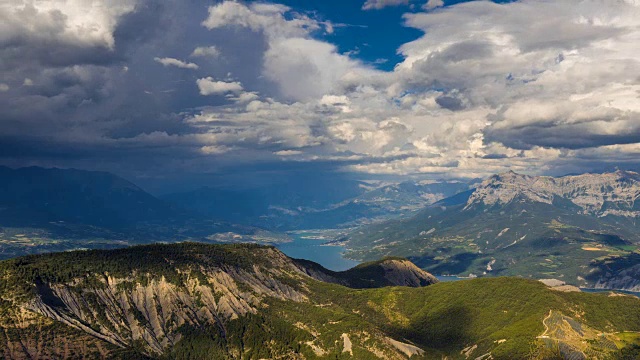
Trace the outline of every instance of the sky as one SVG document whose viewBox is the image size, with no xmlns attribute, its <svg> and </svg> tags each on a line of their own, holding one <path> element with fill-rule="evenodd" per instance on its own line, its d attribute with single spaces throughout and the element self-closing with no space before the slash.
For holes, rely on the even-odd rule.
<svg viewBox="0 0 640 360">
<path fill-rule="evenodd" d="M 640 163 L 640 0 L 533 0 L 511 1 L 383 0 L 251 2 L 183 0 L 0 0 L 0 164 L 15 167 L 36 165 L 111 171 L 157 188 L 189 183 L 237 183 L 302 173 L 369 178 L 471 179 L 505 171 L 555 175 L 620 168 L 637 170 Z"/>
</svg>

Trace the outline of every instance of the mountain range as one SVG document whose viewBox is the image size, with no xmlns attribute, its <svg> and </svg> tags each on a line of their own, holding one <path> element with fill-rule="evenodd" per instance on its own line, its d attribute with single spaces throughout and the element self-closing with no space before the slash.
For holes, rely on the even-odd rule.
<svg viewBox="0 0 640 360">
<path fill-rule="evenodd" d="M 132 183 L 107 172 L 94 172 L 71 169 L 47 169 L 36 167 L 13 169 L 0 166 L 0 203 L 2 207 L 2 216 L 3 226 L 14 224 L 20 226 L 38 225 L 51 222 L 67 222 L 84 224 L 93 226 L 123 228 L 139 222 L 163 220 L 170 217 L 180 217 L 179 212 L 169 204 L 147 193 Z"/>
<path fill-rule="evenodd" d="M 492 176 L 484 181 L 473 190 L 445 199 L 425 208 L 413 217 L 393 220 L 355 230 L 349 237 L 350 258 L 373 259 L 382 256 L 406 256 L 423 268 L 434 273 L 467 276 L 515 275 L 536 278 L 559 278 L 573 285 L 634 290 L 640 290 L 640 253 L 637 246 L 640 241 L 640 174 L 628 171 L 617 171 L 612 173 L 575 175 L 556 178 L 543 176 L 529 176 L 509 172 Z"/>
<path fill-rule="evenodd" d="M 106 359 L 455 359 L 635 359 L 640 353 L 640 300 L 633 296 L 563 292 L 537 281 L 514 278 L 479 279 L 442 283 L 404 259 L 392 258 L 361 265 L 345 272 L 333 272 L 311 262 L 291 259 L 272 247 L 248 244 L 211 245 L 196 243 L 139 246 L 114 250 L 77 251 L 23 257 L 0 261 L 0 357 L 8 359 L 83 358 Z"/>
<path fill-rule="evenodd" d="M 218 188 L 206 187 L 190 191 L 163 195 L 162 199 L 183 209 L 221 220 L 264 228 L 275 231 L 285 231 L 299 229 L 319 229 L 357 226 L 394 217 L 405 216 L 437 201 L 469 189 L 469 183 L 456 181 L 436 182 L 407 181 L 398 183 L 389 183 L 354 181 L 337 183 L 324 181 L 320 184 L 308 183 L 301 189 L 292 188 L 287 185 L 273 185 L 243 190 L 229 190 Z"/>
<path fill-rule="evenodd" d="M 111 248 L 145 243 L 182 241 L 229 242 L 251 241 L 265 243 L 276 243 L 289 240 L 283 231 L 297 229 L 347 227 L 413 213 L 428 204 L 468 188 L 468 184 L 457 182 L 425 183 L 409 182 L 395 184 L 337 180 L 324 178 L 308 179 L 303 186 L 285 183 L 233 191 L 213 187 L 155 197 L 129 181 L 110 173 L 84 170 L 31 167 L 15 169 L 0 166 L 0 259 L 27 254 L 86 248 Z"/>
<path fill-rule="evenodd" d="M 128 181 L 109 173 L 67 169 L 45 169 L 36 167 L 17 169 L 0 167 L 0 258 L 54 251 L 90 248 L 111 248 L 162 241 L 249 242 L 276 243 L 288 240 L 287 235 L 276 233 L 287 229 L 353 227 L 346 243 L 351 258 L 370 261 L 387 256 L 408 257 L 419 266 L 434 273 L 464 276 L 514 275 L 535 278 L 557 278 L 577 286 L 640 290 L 640 264 L 638 220 L 640 213 L 640 175 L 627 171 L 599 174 L 586 174 L 561 177 L 531 176 L 509 172 L 492 176 L 470 190 L 468 183 L 458 182 L 350 183 L 340 192 L 324 198 L 293 189 L 290 197 L 274 185 L 249 191 L 231 192 L 211 188 L 159 197 L 150 194 Z"/>
<path fill-rule="evenodd" d="M 160 241 L 172 241 L 222 239 L 276 242 L 286 237 L 253 227 L 235 224 L 207 217 L 172 204 L 148 193 L 134 184 L 111 173 L 70 169 L 48 169 L 37 167 L 13 169 L 0 166 L 0 259 L 27 254 L 86 248 L 111 248 Z"/>
</svg>

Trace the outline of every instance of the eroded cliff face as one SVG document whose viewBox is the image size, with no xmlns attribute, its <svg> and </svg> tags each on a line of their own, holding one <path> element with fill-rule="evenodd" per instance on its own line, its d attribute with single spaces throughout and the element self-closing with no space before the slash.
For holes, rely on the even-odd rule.
<svg viewBox="0 0 640 360">
<path fill-rule="evenodd" d="M 4 311 L 0 311 L 0 358 L 21 360 L 34 359 L 102 359 L 111 357 L 120 352 L 120 348 L 82 331 L 60 324 L 55 320 L 22 307 L 11 304 Z"/>
<path fill-rule="evenodd" d="M 117 275 L 109 272 L 89 273 L 63 282 L 49 281 L 36 277 L 29 294 L 0 292 L 2 304 L 0 317 L 4 334 L 0 336 L 0 357 L 10 359 L 86 358 L 133 358 L 137 356 L 157 357 L 166 355 L 185 338 L 185 331 L 192 329 L 200 333 L 203 329 L 224 344 L 230 336 L 237 336 L 237 328 L 229 329 L 233 321 L 263 316 L 273 302 L 285 304 L 303 303 L 307 306 L 317 306 L 308 287 L 318 281 L 337 283 L 347 285 L 347 281 L 320 267 L 311 270 L 292 260 L 274 248 L 260 247 L 251 251 L 256 264 L 240 266 L 222 263 L 212 264 L 204 259 L 185 264 L 176 264 L 175 276 L 165 276 L 136 270 L 127 276 Z M 381 263 L 389 282 L 396 285 L 419 286 L 424 285 L 424 272 L 407 261 L 394 260 Z M 384 334 L 372 330 L 366 337 L 350 332 L 355 345 L 376 350 L 381 358 L 403 358 L 402 351 L 387 340 Z M 329 356 L 335 344 L 322 338 L 322 333 L 303 322 L 291 320 L 286 326 L 298 328 L 316 340 L 301 342 L 314 351 Z M 227 344 L 226 350 L 230 358 L 242 358 L 242 349 Z M 274 343 L 260 345 L 274 348 L 277 354 L 279 345 Z M 296 353 L 288 353 L 292 356 L 305 357 Z M 4 273 L 8 280 L 13 274 Z"/>
<path fill-rule="evenodd" d="M 271 259 L 274 267 L 270 269 L 254 266 L 253 271 L 224 266 L 220 268 L 203 268 L 198 270 L 182 269 L 185 280 L 178 284 L 168 282 L 164 277 L 156 278 L 151 274 L 139 274 L 135 277 L 117 278 L 106 274 L 92 285 L 83 279 L 64 284 L 39 284 L 38 295 L 26 304 L 26 308 L 120 347 L 125 347 L 135 343 L 141 345 L 151 354 L 162 354 L 167 348 L 176 344 L 182 338 L 179 329 L 184 325 L 199 327 L 209 324 L 218 327 L 223 336 L 225 322 L 250 313 L 256 314 L 263 305 L 262 300 L 265 296 L 298 302 L 307 300 L 304 293 L 284 283 L 280 279 L 302 275 L 283 258 L 282 254 L 274 250 L 267 250 L 264 255 Z"/>
</svg>

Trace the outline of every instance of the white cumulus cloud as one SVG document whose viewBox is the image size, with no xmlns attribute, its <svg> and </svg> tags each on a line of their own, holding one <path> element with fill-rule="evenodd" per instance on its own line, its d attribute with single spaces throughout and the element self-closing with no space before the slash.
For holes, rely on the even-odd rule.
<svg viewBox="0 0 640 360">
<path fill-rule="evenodd" d="M 45 1 L 11 0 L 0 2 L 0 42 L 24 36 L 46 40 L 54 40 L 86 46 L 101 46 L 113 48 L 115 44 L 113 33 L 120 17 L 135 10 L 136 0 L 111 0 L 106 3 L 102 0 L 51 0 Z"/>
<path fill-rule="evenodd" d="M 262 33 L 267 37 L 268 48 L 264 55 L 264 63 L 263 76 L 276 84 L 285 97 L 295 100 L 317 98 L 336 89 L 345 78 L 353 73 L 369 71 L 347 56 L 339 54 L 335 45 L 313 38 L 312 34 L 322 29 L 329 29 L 330 22 L 316 20 L 304 14 L 294 12 L 288 7 L 282 5 L 258 3 L 247 5 L 231 1 L 226 1 L 209 8 L 209 17 L 201 24 L 209 29 L 228 27 L 239 27 Z"/>
<path fill-rule="evenodd" d="M 155 57 L 154 60 L 155 61 L 161 64 L 166 67 L 168 66 L 172 66 L 185 69 L 190 69 L 195 70 L 199 68 L 198 64 L 193 63 L 189 63 L 173 58 L 166 57 L 164 58 Z"/>
<path fill-rule="evenodd" d="M 241 83 L 237 82 L 231 82 L 217 81 L 210 77 L 205 78 L 201 78 L 196 81 L 198 87 L 201 95 L 216 95 L 228 93 L 235 93 L 239 92 L 243 90 Z"/>
<path fill-rule="evenodd" d="M 221 53 L 220 52 L 215 46 L 209 46 L 207 47 L 198 47 L 194 49 L 191 55 L 193 57 L 208 57 L 215 58 L 219 57 Z"/>
<path fill-rule="evenodd" d="M 424 7 L 422 8 L 429 10 L 440 7 L 444 6 L 444 1 L 442 0 L 428 0 L 426 4 L 422 6 Z"/>
<path fill-rule="evenodd" d="M 363 4 L 362 9 L 365 10 L 370 10 L 374 9 L 377 10 L 385 8 L 385 7 L 403 5 L 407 5 L 409 2 L 409 0 L 368 0 Z"/>
</svg>

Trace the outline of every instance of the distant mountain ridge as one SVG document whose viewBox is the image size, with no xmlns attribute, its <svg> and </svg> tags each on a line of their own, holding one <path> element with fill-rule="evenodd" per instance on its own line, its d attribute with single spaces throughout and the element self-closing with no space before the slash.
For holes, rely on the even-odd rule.
<svg viewBox="0 0 640 360">
<path fill-rule="evenodd" d="M 454 274 L 468 276 L 515 275 L 542 278 L 558 277 L 573 285 L 621 288 L 631 290 L 640 290 L 640 198 L 640 174 L 628 171 L 617 171 L 612 173 L 575 175 L 556 178 L 544 176 L 529 176 L 509 172 L 489 177 L 474 189 L 440 201 L 425 208 L 412 218 L 393 220 L 358 229 L 351 233 L 348 243 L 350 257 L 366 260 L 387 256 L 406 256 L 428 271 L 438 274 Z"/>
<path fill-rule="evenodd" d="M 369 183 L 342 178 L 318 177 L 307 175 L 280 183 L 267 183 L 261 187 L 246 189 L 230 189 L 204 188 L 194 191 L 157 197 L 148 193 L 128 180 L 107 172 L 37 167 L 17 168 L 0 167 L 0 259 L 27 254 L 87 248 L 109 248 L 160 241 L 184 241 L 231 242 L 254 241 L 265 243 L 276 243 L 288 240 L 287 234 L 274 233 L 294 229 L 349 227 L 408 214 L 429 203 L 467 188 L 465 183 L 426 183 L 410 182 L 397 184 Z"/>
<path fill-rule="evenodd" d="M 0 166 L 0 259 L 35 253 L 91 248 L 110 248 L 161 241 L 197 240 L 204 241 L 252 241 L 277 242 L 286 239 L 286 235 L 278 235 L 253 227 L 234 224 L 202 216 L 198 213 L 183 209 L 148 193 L 128 180 L 107 172 L 51 168 L 31 167 L 14 169 Z"/>
<path fill-rule="evenodd" d="M 313 183 L 266 185 L 262 188 L 229 190 L 205 187 L 197 190 L 158 197 L 150 194 L 131 182 L 108 172 L 67 169 L 33 167 L 13 169 L 0 165 L 0 225 L 38 226 L 54 222 L 64 222 L 115 229 L 121 229 L 147 222 L 172 222 L 195 218 L 215 220 L 265 228 L 283 230 L 317 228 L 328 228 L 370 221 L 377 218 L 403 215 L 468 188 L 468 184 L 457 182 L 428 183 L 410 182 L 373 186 L 357 181 L 349 181 L 344 184 L 331 180 L 315 179 L 320 185 L 317 189 Z"/>
<path fill-rule="evenodd" d="M 184 209 L 232 222 L 262 227 L 267 229 L 283 231 L 295 229 L 307 229 L 349 227 L 382 219 L 406 215 L 418 210 L 425 206 L 469 188 L 469 184 L 461 182 L 445 182 L 423 183 L 411 181 L 401 183 L 372 185 L 361 182 L 350 182 L 346 184 L 330 184 L 316 190 L 313 184 L 307 184 L 311 193 L 322 191 L 330 195 L 323 201 L 305 202 L 305 197 L 298 194 L 300 189 L 290 189 L 272 186 L 241 191 L 212 188 L 203 188 L 187 192 L 164 195 L 161 198 Z M 339 189 L 336 195 L 332 193 Z"/>
<path fill-rule="evenodd" d="M 65 221 L 97 226 L 124 227 L 142 221 L 164 220 L 169 217 L 179 217 L 179 212 L 169 204 L 149 194 L 131 182 L 110 173 L 84 170 L 31 167 L 15 169 L 0 166 L 0 206 L 2 206 L 3 221 L 10 219 L 19 223 L 30 223 L 60 221 Z"/>
<path fill-rule="evenodd" d="M 499 205 L 504 205 L 518 198 L 525 200 L 550 204 L 558 197 L 568 200 L 581 209 L 581 213 L 601 217 L 608 215 L 630 217 L 640 217 L 640 173 L 628 171 L 617 171 L 612 173 L 575 175 L 556 178 L 545 176 L 529 176 L 509 172 L 493 176 L 481 183 L 469 198 L 465 210 L 480 203 L 486 206 Z"/>
</svg>

